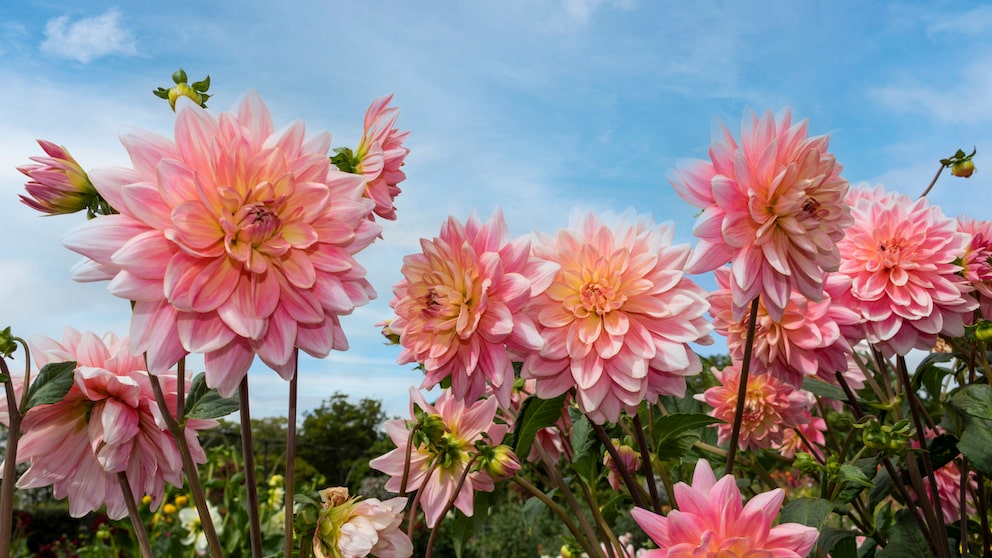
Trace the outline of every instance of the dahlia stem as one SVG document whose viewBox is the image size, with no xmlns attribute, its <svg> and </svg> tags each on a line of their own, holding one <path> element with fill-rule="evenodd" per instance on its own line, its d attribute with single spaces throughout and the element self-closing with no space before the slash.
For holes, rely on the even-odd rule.
<svg viewBox="0 0 992 558">
<path fill-rule="evenodd" d="M 124 500 L 128 510 L 128 515 L 141 551 L 143 558 L 154 558 L 147 532 L 144 524 L 141 519 L 135 498 L 128 479 L 125 472 L 122 471 L 117 473 L 118 482 L 122 491 Z"/>
<path fill-rule="evenodd" d="M 613 558 L 622 557 L 624 553 L 622 546 L 600 511 L 600 507 L 595 492 L 590 490 L 588 486 L 584 483 L 579 483 L 596 525 L 600 538 L 608 540 L 610 544 L 604 544 L 603 549 L 608 558 Z"/>
<path fill-rule="evenodd" d="M 414 435 L 420 429 L 420 424 L 418 423 L 411 428 L 408 436 L 405 457 L 403 474 L 399 491 L 399 496 L 402 497 L 406 496 L 406 490 L 409 477 L 410 468 L 412 453 L 412 447 Z"/>
<path fill-rule="evenodd" d="M 223 558 L 223 551 L 217 535 L 198 473 L 198 469 L 191 455 L 184 430 L 169 409 L 157 375 L 149 374 L 150 381 L 160 413 L 163 417 L 171 434 L 177 445 L 183 464 L 183 469 L 190 486 L 190 492 L 196 506 L 205 538 L 213 558 Z M 182 421 L 185 426 L 185 417 L 178 417 Z"/>
<path fill-rule="evenodd" d="M 562 492 L 569 507 L 577 519 L 583 531 L 587 534 L 584 549 L 589 556 L 595 558 L 605 558 L 603 551 L 599 546 L 594 544 L 591 538 L 596 532 L 581 508 L 574 494 L 553 462 L 540 444 L 535 444 L 537 450 L 548 474 Z M 612 442 L 607 438 L 608 445 L 612 447 Z M 602 430 L 602 426 L 592 425 Z"/>
<path fill-rule="evenodd" d="M 516 475 L 510 479 L 542 502 L 558 517 L 583 548 L 587 548 L 589 543 L 585 536 L 565 510 L 550 498 L 543 492 L 520 475 Z"/>
<path fill-rule="evenodd" d="M 294 371 L 289 383 L 288 409 L 287 414 L 287 449 L 285 470 L 284 511 L 284 556 L 291 557 L 293 548 L 293 537 L 295 482 L 295 462 L 298 388 L 298 366 L 299 350 L 295 346 L 293 352 Z"/>
<path fill-rule="evenodd" d="M 414 523 L 416 516 L 416 511 L 424 491 L 424 488 L 439 465 L 436 460 L 430 467 L 415 495 L 409 511 L 407 531 L 408 537 L 413 538 Z"/>
<path fill-rule="evenodd" d="M 651 452 L 638 414 L 634 413 L 632 417 L 633 428 L 641 454 L 641 467 L 642 473 L 645 477 L 652 505 L 653 511 L 657 514 L 662 514 L 661 503 L 655 481 L 651 459 Z M 622 462 L 616 462 L 619 466 Z"/>
<path fill-rule="evenodd" d="M 249 525 L 250 545 L 252 553 L 252 558 L 262 558 L 262 544 L 257 487 L 252 432 L 250 418 L 248 383 L 247 375 L 245 375 L 239 387 L 240 416 L 243 460 L 244 463 Z M 286 509 L 286 515 L 291 515 L 290 511 Z"/>
<path fill-rule="evenodd" d="M 589 420 L 597 437 L 605 447 L 611 458 L 616 465 L 619 472 L 630 493 L 635 505 L 645 509 L 649 509 L 649 505 L 646 499 L 646 495 L 643 488 L 622 465 L 623 462 L 616 447 L 613 444 L 611 439 L 602 426 Z"/>
<path fill-rule="evenodd" d="M 927 195 L 931 190 L 933 188 L 942 172 L 947 165 L 942 163 L 934 177 L 930 183 L 919 197 L 919 198 L 923 198 L 927 196 Z"/>
<path fill-rule="evenodd" d="M 725 469 L 725 474 L 732 474 L 738 446 L 743 415 L 747 392 L 747 385 L 756 327 L 756 321 L 759 303 L 759 297 L 755 297 L 751 303 L 745 342 L 743 360 L 742 364 L 735 412 Z"/>
<path fill-rule="evenodd" d="M 961 556 L 968 556 L 968 542 L 967 525 L 968 521 L 967 506 L 969 469 L 969 465 L 967 457 L 962 456 L 962 461 L 960 469 L 960 491 L 961 495 L 960 500 L 960 546 Z"/>
<path fill-rule="evenodd" d="M 921 417 L 921 403 L 912 388 L 904 355 L 898 355 L 896 359 L 898 377 L 902 384 L 905 391 L 913 421 L 916 428 L 917 439 L 919 443 L 924 467 L 929 483 L 929 488 L 936 529 L 941 541 L 947 539 L 946 525 L 944 519 L 941 499 L 939 494 L 932 463 L 927 445 L 925 429 Z M 938 543 L 937 546 L 941 548 L 940 556 L 949 556 L 946 546 Z M 915 460 L 907 459 L 908 465 L 915 466 Z M 926 497 L 920 499 L 926 503 Z"/>
<path fill-rule="evenodd" d="M 985 476 L 980 472 L 976 470 L 978 514 L 982 528 L 983 554 L 983 558 L 992 558 L 992 530 L 990 527 L 988 517 L 989 502 L 985 484 Z"/>
<path fill-rule="evenodd" d="M 8 414 L 8 432 L 2 482 L 0 486 L 0 557 L 9 558 L 11 548 L 13 521 L 13 505 L 16 471 L 17 452 L 22 416 L 16 401 L 16 395 L 8 367 L 4 358 L 0 357 L 0 371 L 8 378 L 3 382 L 7 400 Z M 24 387 L 24 394 L 28 391 L 27 382 Z M 26 366 L 30 368 L 30 361 L 26 360 Z M 25 382 L 29 381 L 26 375 Z"/>
<path fill-rule="evenodd" d="M 470 458 L 469 462 L 465 466 L 463 471 L 459 478 L 458 482 L 455 489 L 447 501 L 439 516 L 442 521 L 452 507 L 459 493 L 463 487 L 467 478 L 471 471 L 472 466 L 478 457 L 478 453 Z M 435 525 L 431 531 L 425 553 L 425 558 L 431 558 L 433 547 L 436 535 L 439 529 L 439 525 Z"/>
</svg>

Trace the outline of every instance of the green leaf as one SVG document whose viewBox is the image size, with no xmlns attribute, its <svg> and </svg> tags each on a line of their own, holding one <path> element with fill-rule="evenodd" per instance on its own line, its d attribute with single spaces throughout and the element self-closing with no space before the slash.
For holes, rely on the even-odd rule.
<svg viewBox="0 0 992 558">
<path fill-rule="evenodd" d="M 820 530 L 818 541 L 819 547 L 823 552 L 828 553 L 834 558 L 857 558 L 857 554 L 856 533 L 850 530 L 833 527 L 827 527 Z"/>
<path fill-rule="evenodd" d="M 37 378 L 31 385 L 28 391 L 27 403 L 21 412 L 25 413 L 30 409 L 38 405 L 56 403 L 61 401 L 73 386 L 73 373 L 77 365 L 75 361 L 56 363 L 48 363 L 42 368 Z"/>
<path fill-rule="evenodd" d="M 962 455 L 968 458 L 970 465 L 987 476 L 992 476 L 992 445 L 990 441 L 992 437 L 992 421 L 983 421 L 975 419 L 969 422 L 963 432 L 957 445 Z"/>
<path fill-rule="evenodd" d="M 950 403 L 960 410 L 973 417 L 986 420 L 992 420 L 992 386 L 984 384 L 973 384 L 964 387 L 956 392 L 952 397 Z"/>
<path fill-rule="evenodd" d="M 573 457 L 572 462 L 574 470 L 587 481 L 591 481 L 595 479 L 598 473 L 598 465 L 602 458 L 599 447 L 599 442 L 587 417 L 580 413 L 572 417 L 572 426 L 571 439 L 573 450 Z"/>
<path fill-rule="evenodd" d="M 514 453 L 521 459 L 526 459 L 538 431 L 544 428 L 555 425 L 562 415 L 565 393 L 560 396 L 547 400 L 531 396 L 524 400 L 514 426 Z"/>
<path fill-rule="evenodd" d="M 846 401 L 847 397 L 843 390 L 839 387 L 817 379 L 811 378 L 804 378 L 802 385 L 802 389 L 810 392 L 816 395 L 840 401 Z"/>
<path fill-rule="evenodd" d="M 873 514 L 876 507 L 890 495 L 894 487 L 892 479 L 887 470 L 884 468 L 878 472 L 873 480 L 873 485 L 869 493 L 868 508 L 868 513 Z"/>
<path fill-rule="evenodd" d="M 216 390 L 207 387 L 204 373 L 200 373 L 194 377 L 187 396 L 185 418 L 212 419 L 227 416 L 239 409 L 239 401 L 235 398 L 222 398 Z"/>
<path fill-rule="evenodd" d="M 655 454 L 659 460 L 679 459 L 689 452 L 696 440 L 701 437 L 702 429 L 721 420 L 702 413 L 677 413 L 657 417 L 654 422 L 654 430 L 656 441 Z"/>
<path fill-rule="evenodd" d="M 838 477 L 841 482 L 851 483 L 859 485 L 866 488 L 872 488 L 872 482 L 862 470 L 855 465 L 847 464 L 841 464 Z"/>
<path fill-rule="evenodd" d="M 827 516 L 833 508 L 833 504 L 828 500 L 816 498 L 799 498 L 791 501 L 782 509 L 780 516 L 780 523 L 787 523 L 792 522 L 820 529 L 822 526 Z"/>
<path fill-rule="evenodd" d="M 910 511 L 904 509 L 896 512 L 895 523 L 890 531 L 888 544 L 877 554 L 877 558 L 931 558 L 933 555 L 926 540 L 920 530 Z"/>
<path fill-rule="evenodd" d="M 960 453 L 957 447 L 958 442 L 958 438 L 951 434 L 941 434 L 932 440 L 929 444 L 930 461 L 934 470 L 941 468 L 956 458 Z"/>
</svg>

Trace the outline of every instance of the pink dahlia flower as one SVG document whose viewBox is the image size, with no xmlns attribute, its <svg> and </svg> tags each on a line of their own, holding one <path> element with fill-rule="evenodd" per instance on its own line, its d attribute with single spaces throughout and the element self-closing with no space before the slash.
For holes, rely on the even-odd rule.
<svg viewBox="0 0 992 558">
<path fill-rule="evenodd" d="M 355 170 L 367 179 L 365 195 L 375 202 L 374 213 L 384 219 L 396 220 L 396 212 L 392 202 L 402 192 L 397 185 L 407 178 L 401 168 L 410 149 L 402 146 L 410 132 L 400 132 L 394 126 L 399 113 L 399 108 L 387 106 L 393 98 L 391 94 L 374 100 L 367 110 L 364 121 L 364 132 L 360 143 L 355 153 L 355 157 L 358 161 Z"/>
<path fill-rule="evenodd" d="M 644 400 L 654 402 L 659 394 L 684 395 L 685 377 L 700 373 L 701 363 L 689 343 L 709 341 L 711 326 L 704 316 L 708 306 L 705 291 L 685 276 L 683 268 L 690 252 L 687 245 L 672 246 L 673 228 L 669 225 L 656 226 L 649 218 L 634 219 L 629 214 L 612 230 L 591 213 L 570 230 L 561 230 L 554 239 L 540 234 L 533 248 L 534 256 L 561 266 L 549 288 L 532 299 L 527 311 L 539 326 L 544 348 L 526 355 L 521 376 L 536 379 L 536 395 L 547 400 L 576 387 L 576 400 L 581 410 L 597 423 L 616 422 L 622 410 L 633 411 Z"/>
<path fill-rule="evenodd" d="M 821 300 L 823 271 L 835 271 L 841 261 L 836 245 L 852 221 L 849 208 L 843 201 L 850 185 L 840 174 L 842 168 L 828 151 L 829 137 L 807 137 L 807 121 L 792 126 L 790 113 L 787 109 L 779 122 L 769 111 L 759 119 L 753 112 L 743 120 L 740 145 L 724 125 L 721 138 L 714 141 L 709 150 L 710 161 L 693 161 L 675 172 L 670 181 L 679 195 L 691 204 L 703 209 L 693 233 L 701 239 L 686 270 L 691 273 L 710 271 L 730 261 L 732 265 L 732 290 L 734 314 L 739 318 L 753 299 L 761 295 L 768 312 L 776 321 L 780 320 L 794 288 L 813 301 Z"/>
<path fill-rule="evenodd" d="M 822 374 L 832 378 L 833 372 L 847 369 L 847 356 L 852 350 L 847 340 L 842 334 L 842 327 L 859 323 L 861 317 L 850 308 L 832 303 L 833 294 L 842 295 L 850 290 L 850 279 L 842 275 L 832 274 L 824 279 L 824 297 L 819 301 L 812 301 L 793 291 L 779 319 L 775 319 L 767 309 L 763 299 L 759 302 L 752 356 L 762 363 L 769 373 L 796 387 L 801 387 L 804 378 Z M 731 289 L 731 271 L 725 267 L 713 272 L 720 288 L 709 295 L 710 309 L 715 330 L 726 337 L 731 356 L 739 362 L 744 358 L 750 309 L 739 320 L 734 317 Z"/>
<path fill-rule="evenodd" d="M 843 259 L 839 272 L 851 277 L 851 305 L 862 316 L 867 340 L 887 354 L 905 355 L 913 348 L 929 350 L 935 345 L 938 333 L 958 338 L 964 334 L 964 326 L 979 303 L 969 293 L 972 287 L 960 276 L 961 268 L 955 261 L 965 255 L 970 239 L 968 235 L 957 230 L 957 222 L 944 216 L 940 209 L 923 198 L 915 200 L 897 192 L 887 193 L 879 186 L 869 191 L 854 192 L 851 197 L 855 222 L 838 246 Z"/>
<path fill-rule="evenodd" d="M 621 445 L 619 441 L 614 439 L 612 443 L 621 459 L 620 464 L 613 460 L 612 455 L 608 452 L 604 452 L 603 464 L 608 468 L 607 480 L 610 486 L 615 490 L 620 490 L 624 470 L 627 474 L 634 475 L 641 467 L 641 462 L 640 455 L 635 449 L 628 445 Z M 634 487 L 629 487 L 632 491 Z"/>
<path fill-rule="evenodd" d="M 472 403 L 455 397 L 448 391 L 444 391 L 433 406 L 428 404 L 417 390 L 411 388 L 411 417 L 415 423 L 418 414 L 425 413 L 439 419 L 445 430 L 434 439 L 415 438 L 422 441 L 409 450 L 410 456 L 406 491 L 423 490 L 420 502 L 425 514 L 427 527 L 432 528 L 440 521 L 448 501 L 452 498 L 465 470 L 477 455 L 474 444 L 479 440 L 494 446 L 500 444 L 509 428 L 504 424 L 495 424 L 494 420 L 498 407 L 496 399 L 492 397 Z M 397 448 L 370 461 L 370 466 L 390 476 L 385 486 L 388 491 L 400 491 L 406 465 L 406 458 L 411 439 L 408 421 L 397 419 L 386 422 L 385 429 Z M 493 478 L 484 470 L 470 471 L 454 500 L 454 506 L 468 516 L 473 515 L 473 499 L 475 491 L 491 492 L 494 488 Z"/>
<path fill-rule="evenodd" d="M 34 163 L 18 167 L 19 171 L 30 178 L 25 187 L 28 195 L 20 195 L 21 202 L 40 212 L 52 215 L 73 213 L 96 206 L 99 200 L 97 192 L 86 173 L 65 148 L 44 140 L 37 141 L 48 156 L 30 157 Z"/>
<path fill-rule="evenodd" d="M 699 460 L 696 466 L 691 487 L 682 481 L 674 486 L 674 494 L 678 507 L 665 517 L 640 508 L 633 508 L 631 516 L 659 548 L 642 554 L 646 558 L 721 556 L 733 556 L 743 558 L 771 557 L 780 558 L 803 558 L 812 550 L 818 538 L 818 530 L 792 522 L 771 526 L 781 509 L 785 494 L 781 488 L 759 494 L 742 506 L 742 497 L 733 476 L 725 475 L 718 482 L 707 460 Z"/>
<path fill-rule="evenodd" d="M 323 504 L 312 546 L 315 558 L 362 558 L 371 555 L 381 558 L 407 558 L 413 555 L 412 541 L 401 528 L 407 498 L 400 497 L 382 501 L 374 498 L 362 499 L 348 497 L 346 487 L 321 491 Z M 330 499 L 324 496 L 331 492 Z"/>
<path fill-rule="evenodd" d="M 401 270 L 404 277 L 393 289 L 395 297 L 390 303 L 397 314 L 388 327 L 398 335 L 403 349 L 399 357 L 399 363 L 417 362 L 423 365 L 426 375 L 421 387 L 430 388 L 450 376 L 453 396 L 473 402 L 485 393 L 487 381 L 503 405 L 508 405 L 515 375 L 507 349 L 525 352 L 540 350 L 542 340 L 529 316 L 522 311 L 530 297 L 546 288 L 555 269 L 553 264 L 536 262 L 531 259 L 529 238 L 523 236 L 511 242 L 502 213 L 497 210 L 485 225 L 474 215 L 463 225 L 451 217 L 443 226 L 439 238 L 421 240 L 423 253 L 406 256 Z"/>
<path fill-rule="evenodd" d="M 963 218 L 958 218 L 959 231 L 968 234 L 971 240 L 961 259 L 964 277 L 974 289 L 974 294 L 979 300 L 982 318 L 992 321 L 992 222 Z"/>
<path fill-rule="evenodd" d="M 366 218 L 373 203 L 363 198 L 364 179 L 332 168 L 327 155 L 331 137 L 325 132 L 305 141 L 302 121 L 274 134 L 270 114 L 256 93 L 250 91 L 235 110 L 215 118 L 194 103 L 180 99 L 174 141 L 144 131 L 122 137 L 134 168 L 94 171 L 91 176 L 99 192 L 121 213 L 93 220 L 68 233 L 64 244 L 91 260 L 76 270 L 77 280 L 111 279 L 110 292 L 135 302 L 131 327 L 132 352 L 147 352 L 150 372 L 161 373 L 189 352 L 204 353 L 207 383 L 229 397 L 245 376 L 255 354 L 287 380 L 294 373 L 293 348 L 297 347 L 318 358 L 348 346 L 338 318 L 376 295 L 353 255 L 373 242 L 381 228 Z"/>
<path fill-rule="evenodd" d="M 810 416 L 808 422 L 799 424 L 792 428 L 788 429 L 784 432 L 782 442 L 774 446 L 782 456 L 790 459 L 794 457 L 797 452 L 804 452 L 823 457 L 821 448 L 825 445 L 825 434 L 827 427 L 825 420 L 815 416 Z"/>
<path fill-rule="evenodd" d="M 810 403 L 808 394 L 755 367 L 756 362 L 752 360 L 752 365 L 748 379 L 741 427 L 738 445 L 741 450 L 771 447 L 782 442 L 785 431 L 790 428 L 795 428 L 809 420 L 808 410 Z M 732 425 L 736 411 L 741 372 L 738 363 L 719 371 L 714 369 L 713 374 L 722 385 L 708 389 L 702 394 L 697 394 L 695 398 L 713 407 L 712 415 L 726 422 L 717 426 L 719 443 L 724 444 L 729 442 L 732 434 Z"/>
<path fill-rule="evenodd" d="M 77 361 L 73 386 L 61 402 L 33 407 L 24 416 L 18 454 L 18 462 L 28 462 L 30 466 L 17 482 L 18 488 L 34 488 L 52 485 L 55 498 L 68 498 L 71 516 L 80 517 L 106 504 L 108 516 L 117 520 L 127 515 L 127 507 L 118 480 L 118 473 L 124 472 L 136 498 L 146 495 L 152 496 L 152 507 L 158 506 L 164 491 L 164 483 L 182 487 L 182 466 L 179 451 L 159 412 L 142 357 L 129 352 L 126 341 L 109 334 L 102 339 L 91 333 L 81 333 L 67 327 L 61 343 L 38 335 L 30 340 L 31 351 L 38 369 L 49 363 Z M 196 438 L 196 430 L 215 426 L 213 421 L 189 419 L 185 433 L 195 462 L 202 463 L 207 459 Z M 174 374 L 159 376 L 167 401 L 175 401 L 177 382 Z"/>
</svg>

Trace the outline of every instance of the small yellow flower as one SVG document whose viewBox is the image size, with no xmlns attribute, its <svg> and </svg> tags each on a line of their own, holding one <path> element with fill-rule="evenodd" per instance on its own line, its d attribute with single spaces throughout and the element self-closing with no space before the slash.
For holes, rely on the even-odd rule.
<svg viewBox="0 0 992 558">
<path fill-rule="evenodd" d="M 175 514 L 177 510 L 175 506 L 171 504 L 165 504 L 163 507 L 163 512 L 166 516 L 167 515 Z"/>
<path fill-rule="evenodd" d="M 144 495 L 142 498 L 141 503 L 146 506 L 150 504 L 152 499 L 150 495 Z"/>
<path fill-rule="evenodd" d="M 180 495 L 175 498 L 174 502 L 177 507 L 185 507 L 189 502 L 188 497 L 184 495 Z"/>
<path fill-rule="evenodd" d="M 162 517 L 161 513 L 155 513 L 152 519 L 152 523 L 157 523 L 161 521 Z"/>
</svg>

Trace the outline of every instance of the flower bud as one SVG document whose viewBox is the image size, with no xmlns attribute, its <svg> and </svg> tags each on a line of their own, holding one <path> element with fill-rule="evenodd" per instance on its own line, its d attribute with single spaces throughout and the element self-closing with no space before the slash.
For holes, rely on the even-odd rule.
<svg viewBox="0 0 992 558">
<path fill-rule="evenodd" d="M 30 164 L 18 167 L 19 171 L 30 178 L 25 187 L 28 195 L 20 195 L 21 201 L 36 210 L 50 215 L 75 213 L 89 208 L 93 214 L 103 213 L 95 210 L 102 200 L 83 169 L 64 147 L 42 140 L 37 141 L 48 157 L 30 157 L 37 164 Z"/>
<path fill-rule="evenodd" d="M 609 469 L 608 482 L 614 490 L 619 490 L 623 476 L 620 466 L 628 474 L 632 474 L 639 470 L 641 466 L 641 461 L 639 453 L 630 446 L 625 444 L 621 445 L 619 441 L 615 439 L 611 441 L 616 449 L 621 461 L 619 464 L 614 461 L 611 454 L 607 451 L 604 455 L 603 462 Z"/>
<path fill-rule="evenodd" d="M 12 334 L 10 325 L 2 330 L 0 330 L 0 358 L 6 358 L 11 356 L 17 349 L 17 345 Z"/>
<path fill-rule="evenodd" d="M 510 478 L 514 476 L 521 466 L 518 458 L 509 446 L 505 445 L 499 445 L 491 448 L 487 455 L 483 455 L 483 463 L 484 469 L 494 482 L 496 482 Z"/>
<path fill-rule="evenodd" d="M 204 80 L 190 84 L 187 83 L 187 75 L 182 68 L 172 74 L 172 79 L 175 85 L 167 89 L 160 87 L 152 92 L 157 96 L 167 100 L 174 112 L 177 100 L 181 97 L 188 97 L 201 107 L 206 108 L 206 102 L 211 96 L 206 93 L 210 85 L 210 79 L 209 74 Z"/>
<path fill-rule="evenodd" d="M 954 162 L 951 166 L 951 172 L 954 176 L 966 178 L 970 177 L 975 171 L 975 165 L 971 158 Z"/>
</svg>

